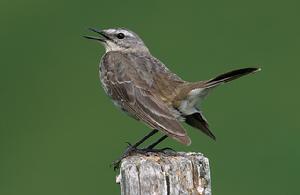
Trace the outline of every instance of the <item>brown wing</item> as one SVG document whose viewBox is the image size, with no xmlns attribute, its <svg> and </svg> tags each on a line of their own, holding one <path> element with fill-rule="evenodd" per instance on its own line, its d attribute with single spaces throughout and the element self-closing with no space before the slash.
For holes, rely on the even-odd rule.
<svg viewBox="0 0 300 195">
<path fill-rule="evenodd" d="M 137 75 L 135 64 L 139 61 L 133 61 L 119 54 L 115 54 L 102 62 L 107 63 L 111 66 L 113 64 L 117 66 L 117 68 L 107 68 L 108 72 L 104 75 L 104 81 L 108 90 L 109 95 L 122 107 L 122 109 L 128 112 L 136 118 L 144 122 L 152 128 L 160 130 L 166 134 L 182 143 L 187 145 L 191 142 L 184 129 L 173 115 L 171 109 L 150 89 L 154 89 L 153 86 L 152 76 L 145 72 L 142 73 L 144 77 L 140 77 L 141 73 Z"/>
</svg>

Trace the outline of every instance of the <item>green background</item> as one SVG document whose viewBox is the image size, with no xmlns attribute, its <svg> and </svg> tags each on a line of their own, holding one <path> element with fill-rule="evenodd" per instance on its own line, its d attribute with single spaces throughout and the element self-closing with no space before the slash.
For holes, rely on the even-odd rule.
<svg viewBox="0 0 300 195">
<path fill-rule="evenodd" d="M 192 128 L 186 127 L 193 142 L 191 146 L 187 147 L 169 139 L 161 146 L 169 146 L 180 151 L 194 151 L 201 152 L 210 159 L 213 194 L 221 195 L 284 194 L 300 194 L 299 181 L 299 139 L 300 133 L 299 116 L 300 24 L 299 1 L 242 1 L 238 0 L 216 1 L 107 1 L 88 1 L 0 0 L 0 55 L 0 94 L 0 195 L 73 195 L 120 194 L 119 187 L 115 182 L 116 173 L 109 167 L 110 163 L 120 155 L 126 146 L 125 141 L 134 142 L 149 131 L 146 126 L 130 118 L 115 108 L 100 86 L 98 78 L 98 63 L 104 51 L 103 47 L 95 42 L 83 39 L 80 35 L 89 34 L 87 27 L 107 28 L 114 27 L 125 27 L 133 30 L 141 36 L 154 55 L 160 59 L 184 79 L 192 81 L 207 79 L 228 70 L 250 66 L 261 66 L 262 71 L 220 87 L 213 92 L 203 105 L 203 109 L 217 138 L 216 143 Z"/>
</svg>

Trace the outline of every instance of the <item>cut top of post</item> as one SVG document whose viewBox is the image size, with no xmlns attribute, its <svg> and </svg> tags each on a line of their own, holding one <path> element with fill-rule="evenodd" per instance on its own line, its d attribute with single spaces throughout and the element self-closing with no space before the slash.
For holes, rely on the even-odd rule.
<svg viewBox="0 0 300 195">
<path fill-rule="evenodd" d="M 203 195 L 211 195 L 211 183 L 209 163 L 208 159 L 200 153 L 195 153 L 191 152 L 187 153 L 182 152 L 154 153 L 149 153 L 145 154 L 136 154 L 127 157 L 122 160 L 120 170 L 120 174 L 117 178 L 117 183 L 120 183 L 121 187 L 121 195 L 172 195 L 183 194 L 192 195 L 196 194 Z"/>
</svg>

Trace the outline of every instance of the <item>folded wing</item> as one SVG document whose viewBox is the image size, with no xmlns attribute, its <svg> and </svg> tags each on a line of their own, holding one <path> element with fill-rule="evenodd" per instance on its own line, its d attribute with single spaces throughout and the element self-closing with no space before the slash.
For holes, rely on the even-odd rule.
<svg viewBox="0 0 300 195">
<path fill-rule="evenodd" d="M 135 69 L 131 69 L 132 65 L 128 59 L 119 59 L 120 57 L 118 55 L 118 59 L 114 58 L 114 62 L 110 62 L 110 64 L 117 64 L 118 68 L 118 71 L 112 70 L 107 72 L 105 76 L 104 81 L 108 90 L 109 95 L 121 106 L 121 108 L 127 112 L 135 118 L 140 120 L 144 122 L 153 129 L 157 129 L 161 131 L 171 137 L 188 146 L 191 142 L 184 129 L 174 116 L 172 109 L 167 106 L 160 98 L 156 96 L 155 91 L 152 90 L 154 81 L 152 82 L 150 77 L 151 76 L 147 77 L 147 72 L 143 72 L 144 77 L 140 77 L 141 74 L 134 73 Z M 120 67 L 124 67 L 124 71 L 120 70 Z"/>
</svg>

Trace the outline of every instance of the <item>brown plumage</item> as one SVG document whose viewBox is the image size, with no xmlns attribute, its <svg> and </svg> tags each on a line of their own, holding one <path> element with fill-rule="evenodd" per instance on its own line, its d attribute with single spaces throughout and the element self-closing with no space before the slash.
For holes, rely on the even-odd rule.
<svg viewBox="0 0 300 195">
<path fill-rule="evenodd" d="M 158 65 L 158 61 L 151 58 L 145 59 L 132 53 L 124 53 L 111 51 L 105 54 L 102 60 L 100 68 L 100 77 L 104 86 L 107 90 L 108 95 L 112 98 L 114 102 L 130 115 L 137 119 L 142 121 L 152 128 L 160 130 L 184 144 L 189 144 L 190 140 L 185 131 L 178 121 L 174 116 L 173 112 L 179 112 L 172 108 L 170 99 L 174 99 L 177 86 L 185 82 L 175 75 L 170 73 L 165 67 L 157 65 L 158 66 L 153 66 L 154 63 Z"/>
<path fill-rule="evenodd" d="M 197 102 L 201 102 L 211 89 L 221 84 L 251 73 L 256 72 L 258 68 L 246 68 L 232 71 L 218 76 L 210 80 L 197 82 L 188 82 L 183 80 L 175 74 L 170 71 L 166 66 L 157 59 L 151 55 L 149 51 L 140 38 L 134 33 L 125 29 L 107 29 L 109 30 L 96 31 L 104 37 L 99 38 L 91 37 L 86 38 L 100 40 L 104 45 L 106 49 L 106 53 L 102 58 L 100 65 L 100 79 L 106 92 L 112 99 L 117 106 L 134 118 L 143 122 L 153 129 L 157 129 L 185 145 L 192 143 L 190 139 L 180 122 L 184 122 L 200 130 L 210 137 L 214 139 L 216 138 L 209 129 L 208 124 L 201 112 L 196 106 Z"/>
</svg>

